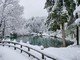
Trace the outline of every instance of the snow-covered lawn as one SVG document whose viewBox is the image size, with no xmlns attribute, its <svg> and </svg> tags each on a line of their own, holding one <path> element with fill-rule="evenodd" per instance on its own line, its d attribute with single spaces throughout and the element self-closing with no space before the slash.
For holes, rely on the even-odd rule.
<svg viewBox="0 0 80 60">
<path fill-rule="evenodd" d="M 14 50 L 7 47 L 4 47 L 0 46 L 0 60 L 30 60 L 25 56 L 16 51 L 14 51 Z"/>
<path fill-rule="evenodd" d="M 48 48 L 44 48 L 44 50 L 41 50 L 41 46 L 32 45 L 23 43 L 20 44 L 25 45 L 26 45 L 35 49 L 42 52 L 43 53 L 56 59 L 57 60 L 80 60 L 80 44 L 79 46 L 75 45 L 74 45 L 67 47 L 61 48 L 63 47 L 59 48 L 50 47 Z M 0 60 L 37 60 L 33 58 L 28 56 L 29 55 L 22 53 L 21 55 L 20 50 L 15 50 L 12 48 L 7 47 L 5 46 L 6 47 L 0 46 Z M 42 60 L 41 58 L 41 54 L 33 50 L 28 51 L 32 53 L 33 53 L 33 54 Z M 45 56 L 46 60 L 52 60 L 50 59 L 46 57 Z M 26 50 L 24 46 L 23 48 L 26 52 L 27 50 L 27 48 Z"/>
<path fill-rule="evenodd" d="M 76 46 L 77 47 L 73 47 L 63 48 L 55 48 L 49 47 L 51 48 L 47 48 L 43 51 L 47 52 L 47 54 L 52 56 L 56 58 L 58 60 L 80 60 L 80 48 Z"/>
</svg>

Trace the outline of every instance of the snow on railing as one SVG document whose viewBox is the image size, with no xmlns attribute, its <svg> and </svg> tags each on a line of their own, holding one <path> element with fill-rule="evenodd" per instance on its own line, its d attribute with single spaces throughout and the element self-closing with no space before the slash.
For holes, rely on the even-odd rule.
<svg viewBox="0 0 80 60">
<path fill-rule="evenodd" d="M 24 52 L 28 54 L 30 58 L 30 56 L 32 56 L 38 60 L 42 60 L 40 58 L 35 56 L 34 54 L 30 53 L 30 50 L 36 51 L 36 52 L 41 54 L 42 55 L 42 59 L 46 59 L 45 60 L 47 59 L 45 57 L 49 58 L 53 60 L 57 60 L 55 58 L 48 55 L 42 51 L 43 50 L 43 46 L 42 48 L 41 51 L 34 48 L 28 45 L 23 44 L 13 41 L 4 41 L 6 40 L 2 41 L 1 42 L 0 41 L 1 45 L 5 46 L 14 47 L 14 50 L 18 49 L 22 52 L 20 53 Z M 23 47 L 27 48 L 28 51 L 24 50 Z M 19 46 L 18 47 L 18 45 L 19 45 Z"/>
</svg>

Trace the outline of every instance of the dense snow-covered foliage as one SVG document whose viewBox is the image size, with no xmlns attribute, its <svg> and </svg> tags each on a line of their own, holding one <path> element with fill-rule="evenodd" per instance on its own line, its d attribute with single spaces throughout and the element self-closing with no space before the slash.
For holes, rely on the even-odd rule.
<svg viewBox="0 0 80 60">
<path fill-rule="evenodd" d="M 78 16 L 78 17 L 75 21 L 75 25 L 80 25 L 80 4 L 79 7 L 78 5 L 73 13 L 75 17 L 77 12 Z"/>
<path fill-rule="evenodd" d="M 80 25 L 80 18 L 79 18 L 75 20 L 75 25 Z"/>
<path fill-rule="evenodd" d="M 21 17 L 16 20 L 18 21 L 14 20 L 8 20 L 7 23 L 9 24 L 7 24 L 5 33 L 6 35 L 10 35 L 10 33 L 15 33 L 20 34 L 24 32 L 24 24 L 26 23 L 26 19 L 25 19 Z"/>
<path fill-rule="evenodd" d="M 13 32 L 18 34 L 19 35 L 26 35 L 39 33 L 40 34 L 47 32 L 45 33 L 49 32 L 47 30 L 47 26 L 45 25 L 46 21 L 47 18 L 45 17 L 33 17 L 29 19 L 25 19 L 21 17 L 16 20 L 18 21 L 14 20 L 9 20 L 7 21 L 8 25 L 7 23 L 6 34 L 9 35 L 10 33 L 14 33 Z"/>
<path fill-rule="evenodd" d="M 40 33 L 47 32 L 47 28 L 45 24 L 46 20 L 46 17 L 32 17 L 31 19 L 27 20 L 27 21 L 24 27 L 27 31 L 29 33 Z"/>
<path fill-rule="evenodd" d="M 80 5 L 78 6 L 77 6 L 74 12 L 73 11 L 74 17 L 76 13 L 80 14 Z"/>
<path fill-rule="evenodd" d="M 1 30 L 0 31 L 2 31 L 2 35 L 4 35 L 9 32 L 10 33 L 14 31 L 12 30 L 16 30 L 16 29 L 17 27 L 17 30 L 20 25 L 21 24 L 19 20 L 23 20 L 21 16 L 23 13 L 23 6 L 21 6 L 19 5 L 19 1 L 17 0 L 0 0 L 1 4 L 0 2 L 0 28 Z"/>
</svg>

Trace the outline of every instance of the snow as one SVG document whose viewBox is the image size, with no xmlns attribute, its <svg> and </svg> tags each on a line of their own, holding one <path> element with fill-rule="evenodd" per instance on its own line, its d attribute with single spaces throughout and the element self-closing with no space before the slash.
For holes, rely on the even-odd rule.
<svg viewBox="0 0 80 60">
<path fill-rule="evenodd" d="M 44 48 L 43 46 L 39 46 L 27 44 L 29 45 L 26 45 L 36 49 L 37 50 L 43 52 L 45 54 L 57 59 L 58 60 L 80 60 L 80 46 L 74 45 L 67 47 L 61 48 L 63 47 L 59 48 L 50 47 L 48 48 Z M 40 55 L 37 53 L 33 51 L 30 52 L 35 53 L 36 57 L 37 56 L 39 55 L 40 58 Z M 48 58 L 46 58 L 46 60 L 51 60 Z M 42 49 L 44 50 L 41 50 Z"/>
<path fill-rule="evenodd" d="M 31 34 L 40 35 L 36 33 L 42 33 L 47 31 L 47 28 L 45 24 L 47 17 L 33 17 L 29 19 L 26 21 L 26 22 L 25 26 L 24 26 L 27 32 L 29 32 Z M 26 32 L 25 31 L 25 33 L 26 33 Z"/>
<path fill-rule="evenodd" d="M 44 36 L 49 36 L 49 34 L 45 33 L 41 34 Z"/>
<path fill-rule="evenodd" d="M 75 25 L 80 25 L 80 18 L 79 18 L 75 20 Z"/>
<path fill-rule="evenodd" d="M 30 60 L 28 58 L 21 54 L 16 51 L 13 50 L 6 47 L 4 47 L 0 46 L 0 60 Z"/>
<path fill-rule="evenodd" d="M 76 13 L 80 13 L 80 4 L 79 7 L 78 5 L 73 13 L 74 17 Z"/>
<path fill-rule="evenodd" d="M 20 44 L 28 46 L 41 52 L 56 59 L 59 60 L 80 60 L 80 45 L 78 46 L 75 44 L 68 47 L 64 47 L 63 49 L 63 47 L 57 48 L 52 47 L 46 48 L 42 47 L 44 46 L 30 45 L 28 42 L 27 44 L 22 42 L 21 40 Z M 23 52 L 22 54 L 18 52 L 21 52 L 17 50 L 14 50 L 11 48 L 5 46 L 5 47 L 0 46 L 0 60 L 27 60 L 25 59 L 29 60 L 29 59 L 33 60 L 33 59 L 28 57 L 27 54 L 25 56 Z M 41 54 L 33 50 L 30 50 L 30 53 L 34 54 L 36 56 L 41 59 Z M 52 60 L 49 58 L 45 57 L 46 59 L 47 60 Z M 24 47 L 23 48 L 26 52 L 27 49 Z M 21 47 L 17 45 L 16 45 L 16 47 Z M 16 42 L 15 40 L 14 42 Z M 34 60 L 36 60 L 35 58 Z"/>
<path fill-rule="evenodd" d="M 72 47 L 68 48 L 57 48 L 49 47 L 51 48 L 47 48 L 43 51 L 46 51 L 48 54 L 49 55 L 54 56 L 59 60 L 80 60 L 80 48 L 73 48 L 75 47 L 71 48 Z M 48 52 L 49 52 L 50 53 L 48 53 Z"/>
<path fill-rule="evenodd" d="M 78 6 L 77 6 L 73 13 L 74 17 L 75 16 L 77 12 L 79 18 L 75 20 L 75 23 L 73 24 L 78 25 L 80 24 L 80 5 Z"/>
<path fill-rule="evenodd" d="M 74 25 L 75 25 L 79 26 L 80 24 L 80 5 L 78 6 L 77 6 L 73 13 L 74 17 L 75 16 L 77 12 L 78 16 L 78 17 L 75 21 Z"/>
</svg>

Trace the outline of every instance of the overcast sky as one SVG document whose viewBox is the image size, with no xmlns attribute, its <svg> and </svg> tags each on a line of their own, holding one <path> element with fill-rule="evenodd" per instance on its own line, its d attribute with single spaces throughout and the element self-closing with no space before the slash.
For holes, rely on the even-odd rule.
<svg viewBox="0 0 80 60">
<path fill-rule="evenodd" d="M 39 16 L 47 16 L 47 12 L 44 8 L 45 2 L 47 0 L 20 0 L 20 4 L 24 6 L 24 15 L 23 16 L 28 19 L 29 18 L 33 17 L 34 15 L 34 17 Z"/>
</svg>

